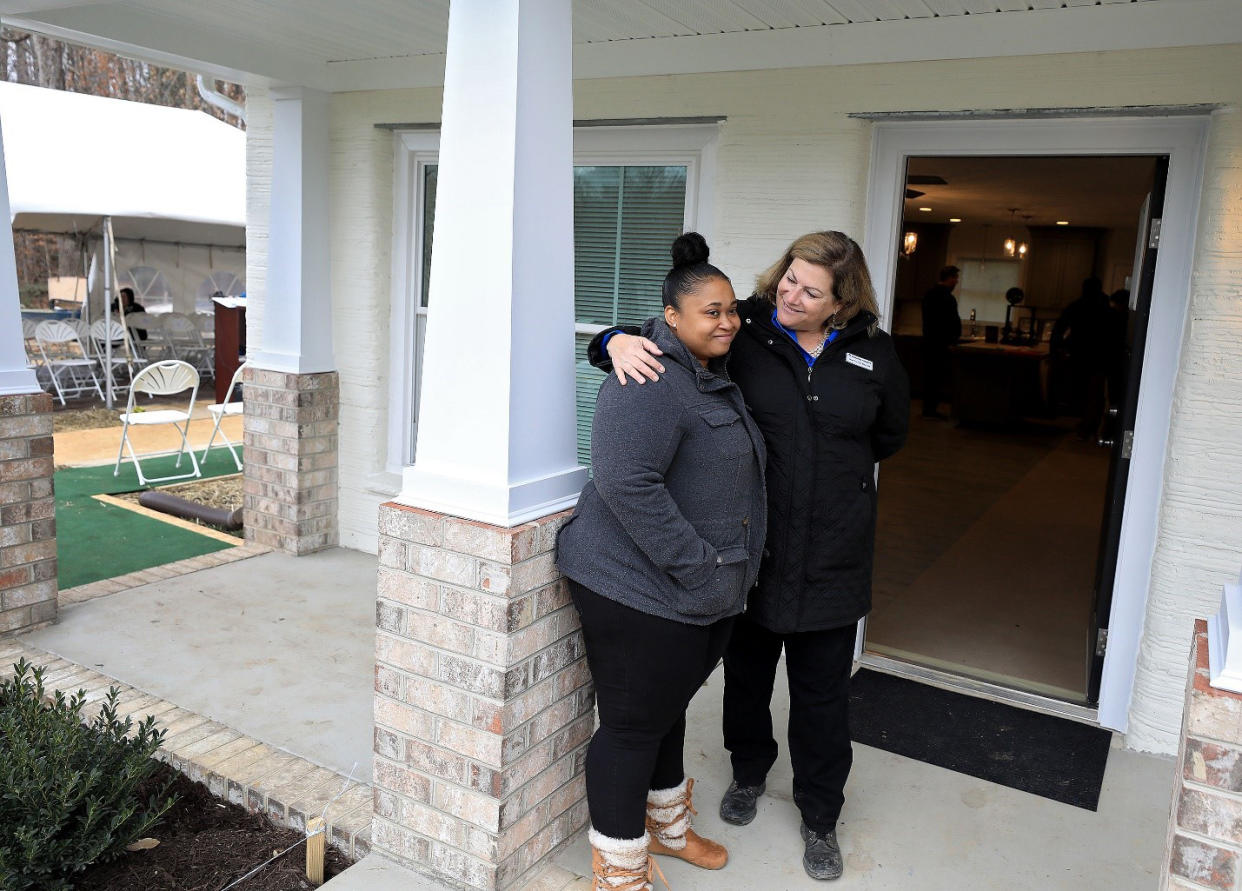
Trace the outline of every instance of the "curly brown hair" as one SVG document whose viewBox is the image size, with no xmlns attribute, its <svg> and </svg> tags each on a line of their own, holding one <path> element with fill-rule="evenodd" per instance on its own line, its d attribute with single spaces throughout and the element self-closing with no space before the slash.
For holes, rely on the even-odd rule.
<svg viewBox="0 0 1242 891">
<path fill-rule="evenodd" d="M 839 231 L 811 232 L 794 240 L 776 263 L 758 276 L 756 282 L 756 293 L 774 305 L 778 285 L 795 257 L 822 267 L 832 273 L 832 294 L 840 306 L 832 321 L 833 328 L 842 329 L 863 310 L 878 318 L 878 307 L 868 268 L 861 248 L 853 239 Z M 874 333 L 876 326 L 874 322 L 869 328 L 869 333 Z"/>
</svg>

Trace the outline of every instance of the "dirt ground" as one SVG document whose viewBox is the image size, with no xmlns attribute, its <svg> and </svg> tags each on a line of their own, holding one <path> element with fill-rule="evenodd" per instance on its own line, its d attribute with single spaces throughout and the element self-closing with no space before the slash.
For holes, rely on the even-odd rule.
<svg viewBox="0 0 1242 891">
<path fill-rule="evenodd" d="M 202 784 L 194 783 L 162 764 L 154 788 L 174 774 L 173 791 L 180 799 L 149 836 L 160 841 L 154 848 L 125 854 L 117 861 L 87 869 L 73 884 L 83 891 L 219 891 L 268 859 L 304 838 L 301 832 L 277 827 L 263 817 L 217 799 Z M 305 875 L 305 844 L 298 845 L 249 879 L 236 885 L 236 891 L 301 891 L 312 887 Z M 349 866 L 351 862 L 335 849 L 327 847 L 325 878 L 334 876 Z"/>
<path fill-rule="evenodd" d="M 53 428 L 56 433 L 76 430 L 105 428 L 122 426 L 118 413 L 124 408 L 123 404 L 118 409 L 112 410 L 99 406 L 76 408 L 70 407 L 53 411 Z"/>
<path fill-rule="evenodd" d="M 121 426 L 120 413 L 126 410 L 127 394 L 117 394 L 114 409 L 107 409 L 97 398 L 84 397 L 72 400 L 62 407 L 57 399 L 53 398 L 53 427 L 55 433 L 77 430 L 96 429 Z M 137 404 L 138 409 L 152 410 L 165 407 L 185 410 L 188 398 L 179 394 L 175 397 L 141 397 Z M 196 403 L 195 417 L 207 417 L 206 406 L 213 400 L 200 398 Z"/>
</svg>

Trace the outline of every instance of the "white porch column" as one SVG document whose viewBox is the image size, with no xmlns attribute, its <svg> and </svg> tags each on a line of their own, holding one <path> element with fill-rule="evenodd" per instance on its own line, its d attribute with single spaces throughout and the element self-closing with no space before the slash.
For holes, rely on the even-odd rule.
<svg viewBox="0 0 1242 891">
<path fill-rule="evenodd" d="M 594 695 L 576 611 L 555 565 L 555 540 L 586 477 L 576 460 L 573 376 L 571 0 L 451 0 L 436 213 L 416 463 L 406 469 L 401 504 L 381 505 L 377 610 L 372 849 L 461 886 L 487 891 L 523 887 L 557 847 L 569 842 L 588 820 L 584 772 L 586 748 L 594 727 Z"/>
<path fill-rule="evenodd" d="M 248 357 L 249 363 L 264 369 L 299 374 L 334 371 L 331 317 L 329 164 L 329 94 L 302 87 L 273 88 L 274 120 L 267 288 L 263 306 L 264 320 L 262 342 Z"/>
<path fill-rule="evenodd" d="M 244 388 L 244 519 L 246 539 L 295 554 L 304 554 L 336 545 L 338 538 L 338 440 L 339 386 L 334 362 L 331 317 L 329 162 L 329 95 L 302 87 L 272 88 L 274 102 L 268 264 L 261 343 L 250 345 Z"/>
<path fill-rule="evenodd" d="M 22 330 L 18 284 L 6 171 L 4 163 L 3 138 L 0 134 L 0 396 L 6 395 L 36 393 L 40 390 L 34 371 L 28 367 Z"/>
<path fill-rule="evenodd" d="M 546 515 L 574 503 L 587 475 L 576 461 L 573 362 L 572 106 L 570 0 L 454 0 L 450 9 L 427 335 L 415 466 L 406 468 L 401 503 L 506 527 Z"/>
<path fill-rule="evenodd" d="M 27 366 L 21 320 L 19 293 L 2 136 L 0 139 L 0 480 L 5 481 L 0 487 L 0 636 L 29 631 L 55 620 L 57 612 L 57 573 L 53 486 L 54 461 L 51 395 L 41 392 L 34 371 Z"/>
</svg>

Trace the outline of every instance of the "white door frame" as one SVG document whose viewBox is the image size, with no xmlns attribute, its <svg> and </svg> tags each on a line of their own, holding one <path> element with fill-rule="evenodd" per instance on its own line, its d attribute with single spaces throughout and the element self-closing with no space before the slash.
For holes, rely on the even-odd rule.
<svg viewBox="0 0 1242 891">
<path fill-rule="evenodd" d="M 1080 155 L 1169 155 L 1169 170 L 1150 318 L 1134 437 L 1097 719 L 1101 726 L 1125 732 L 1154 556 L 1174 386 L 1183 343 L 1208 124 L 1207 116 L 1038 119 L 883 122 L 874 125 L 864 245 L 886 326 L 890 325 L 905 185 L 903 172 L 909 156 Z M 861 625 L 857 648 L 861 655 L 863 637 Z"/>
</svg>

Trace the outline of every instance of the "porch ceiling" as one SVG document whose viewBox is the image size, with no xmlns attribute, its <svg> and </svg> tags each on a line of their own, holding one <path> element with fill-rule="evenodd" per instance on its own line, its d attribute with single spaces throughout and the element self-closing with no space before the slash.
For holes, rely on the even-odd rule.
<svg viewBox="0 0 1242 891">
<path fill-rule="evenodd" d="M 631 0 L 573 0 L 576 77 L 595 77 L 952 58 L 1242 42 L 1242 18 L 1235 0 L 719 0 Z M 432 85 L 441 81 L 450 0 L 212 0 L 0 0 L 0 14 L 6 23 L 164 63 L 243 80 L 254 76 L 334 90 Z"/>
</svg>

